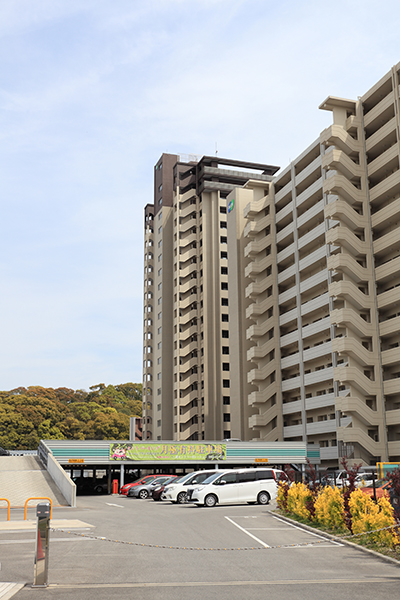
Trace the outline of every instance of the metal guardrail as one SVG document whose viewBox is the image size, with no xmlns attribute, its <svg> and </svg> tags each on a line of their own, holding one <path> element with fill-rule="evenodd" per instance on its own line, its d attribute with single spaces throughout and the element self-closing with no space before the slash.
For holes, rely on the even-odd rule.
<svg viewBox="0 0 400 600">
<path fill-rule="evenodd" d="M 24 510 L 24 520 L 28 519 L 27 518 L 27 516 L 28 502 L 31 500 L 48 500 L 50 503 L 51 508 L 50 515 L 50 520 L 52 517 L 53 503 L 50 497 L 31 497 L 26 500 Z"/>
<path fill-rule="evenodd" d="M 4 501 L 7 502 L 8 506 L 7 513 L 7 521 L 11 520 L 10 519 L 10 508 L 11 506 L 10 501 L 6 498 L 0 498 L 0 501 Z"/>
</svg>

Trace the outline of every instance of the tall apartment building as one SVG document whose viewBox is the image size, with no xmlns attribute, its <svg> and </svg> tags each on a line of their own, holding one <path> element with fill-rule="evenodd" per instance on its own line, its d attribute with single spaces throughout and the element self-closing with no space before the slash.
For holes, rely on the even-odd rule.
<svg viewBox="0 0 400 600">
<path fill-rule="evenodd" d="M 268 183 L 251 180 L 228 195 L 228 221 L 229 285 L 230 319 L 237 341 L 230 349 L 232 403 L 242 400 L 249 409 L 249 439 L 303 441 L 320 444 L 324 466 L 337 465 L 341 457 L 369 465 L 381 460 L 400 461 L 400 122 L 399 63 L 362 97 L 355 101 L 329 97 L 319 108 L 333 112 L 333 124 L 295 160 Z"/>
<path fill-rule="evenodd" d="M 244 438 L 251 410 L 239 399 L 234 405 L 231 400 L 231 370 L 230 366 L 231 334 L 228 314 L 230 298 L 228 283 L 226 196 L 237 186 L 241 186 L 251 179 L 267 185 L 278 168 L 265 165 L 205 156 L 200 160 L 191 156 L 185 162 L 177 155 L 163 154 L 155 166 L 154 183 L 154 203 L 145 206 L 143 386 L 143 439 L 184 440 L 215 440 L 231 437 Z"/>
</svg>

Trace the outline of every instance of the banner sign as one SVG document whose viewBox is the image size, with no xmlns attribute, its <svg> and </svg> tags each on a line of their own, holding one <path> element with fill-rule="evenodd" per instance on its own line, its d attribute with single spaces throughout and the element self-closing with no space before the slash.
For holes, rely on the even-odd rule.
<svg viewBox="0 0 400 600">
<path fill-rule="evenodd" d="M 116 443 L 110 445 L 110 459 L 118 461 L 124 460 L 145 461 L 216 461 L 226 460 L 226 444 L 202 444 L 154 443 L 150 444 L 144 443 Z"/>
</svg>

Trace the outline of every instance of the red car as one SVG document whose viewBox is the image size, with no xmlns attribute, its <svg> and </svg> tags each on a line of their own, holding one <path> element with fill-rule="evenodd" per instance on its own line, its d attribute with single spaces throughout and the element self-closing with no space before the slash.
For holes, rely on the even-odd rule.
<svg viewBox="0 0 400 600">
<path fill-rule="evenodd" d="M 381 480 L 376 480 L 375 484 L 376 496 L 377 500 L 385 495 L 389 498 L 389 490 L 391 486 L 391 481 L 388 481 L 385 479 Z M 362 492 L 367 494 L 372 497 L 374 495 L 372 486 L 369 486 L 360 488 Z"/>
<path fill-rule="evenodd" d="M 120 489 L 119 493 L 122 495 L 127 495 L 130 488 L 149 483 L 154 479 L 161 476 L 165 475 L 169 475 L 170 474 L 159 473 L 158 474 L 150 475 L 144 477 L 134 482 L 123 485 Z"/>
</svg>

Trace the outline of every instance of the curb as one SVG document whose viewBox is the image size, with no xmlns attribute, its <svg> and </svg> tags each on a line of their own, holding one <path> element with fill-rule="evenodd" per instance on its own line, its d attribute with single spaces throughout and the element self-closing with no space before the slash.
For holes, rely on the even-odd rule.
<svg viewBox="0 0 400 600">
<path fill-rule="evenodd" d="M 297 521 L 279 513 L 275 511 L 271 511 L 281 518 L 283 520 L 300 527 L 307 531 L 314 533 L 318 533 L 322 537 L 347 545 L 351 547 L 359 550 L 363 552 L 368 553 L 378 558 L 396 565 L 400 568 L 400 561 L 394 558 L 387 556 L 375 551 L 349 541 L 338 536 L 333 535 Z"/>
</svg>

